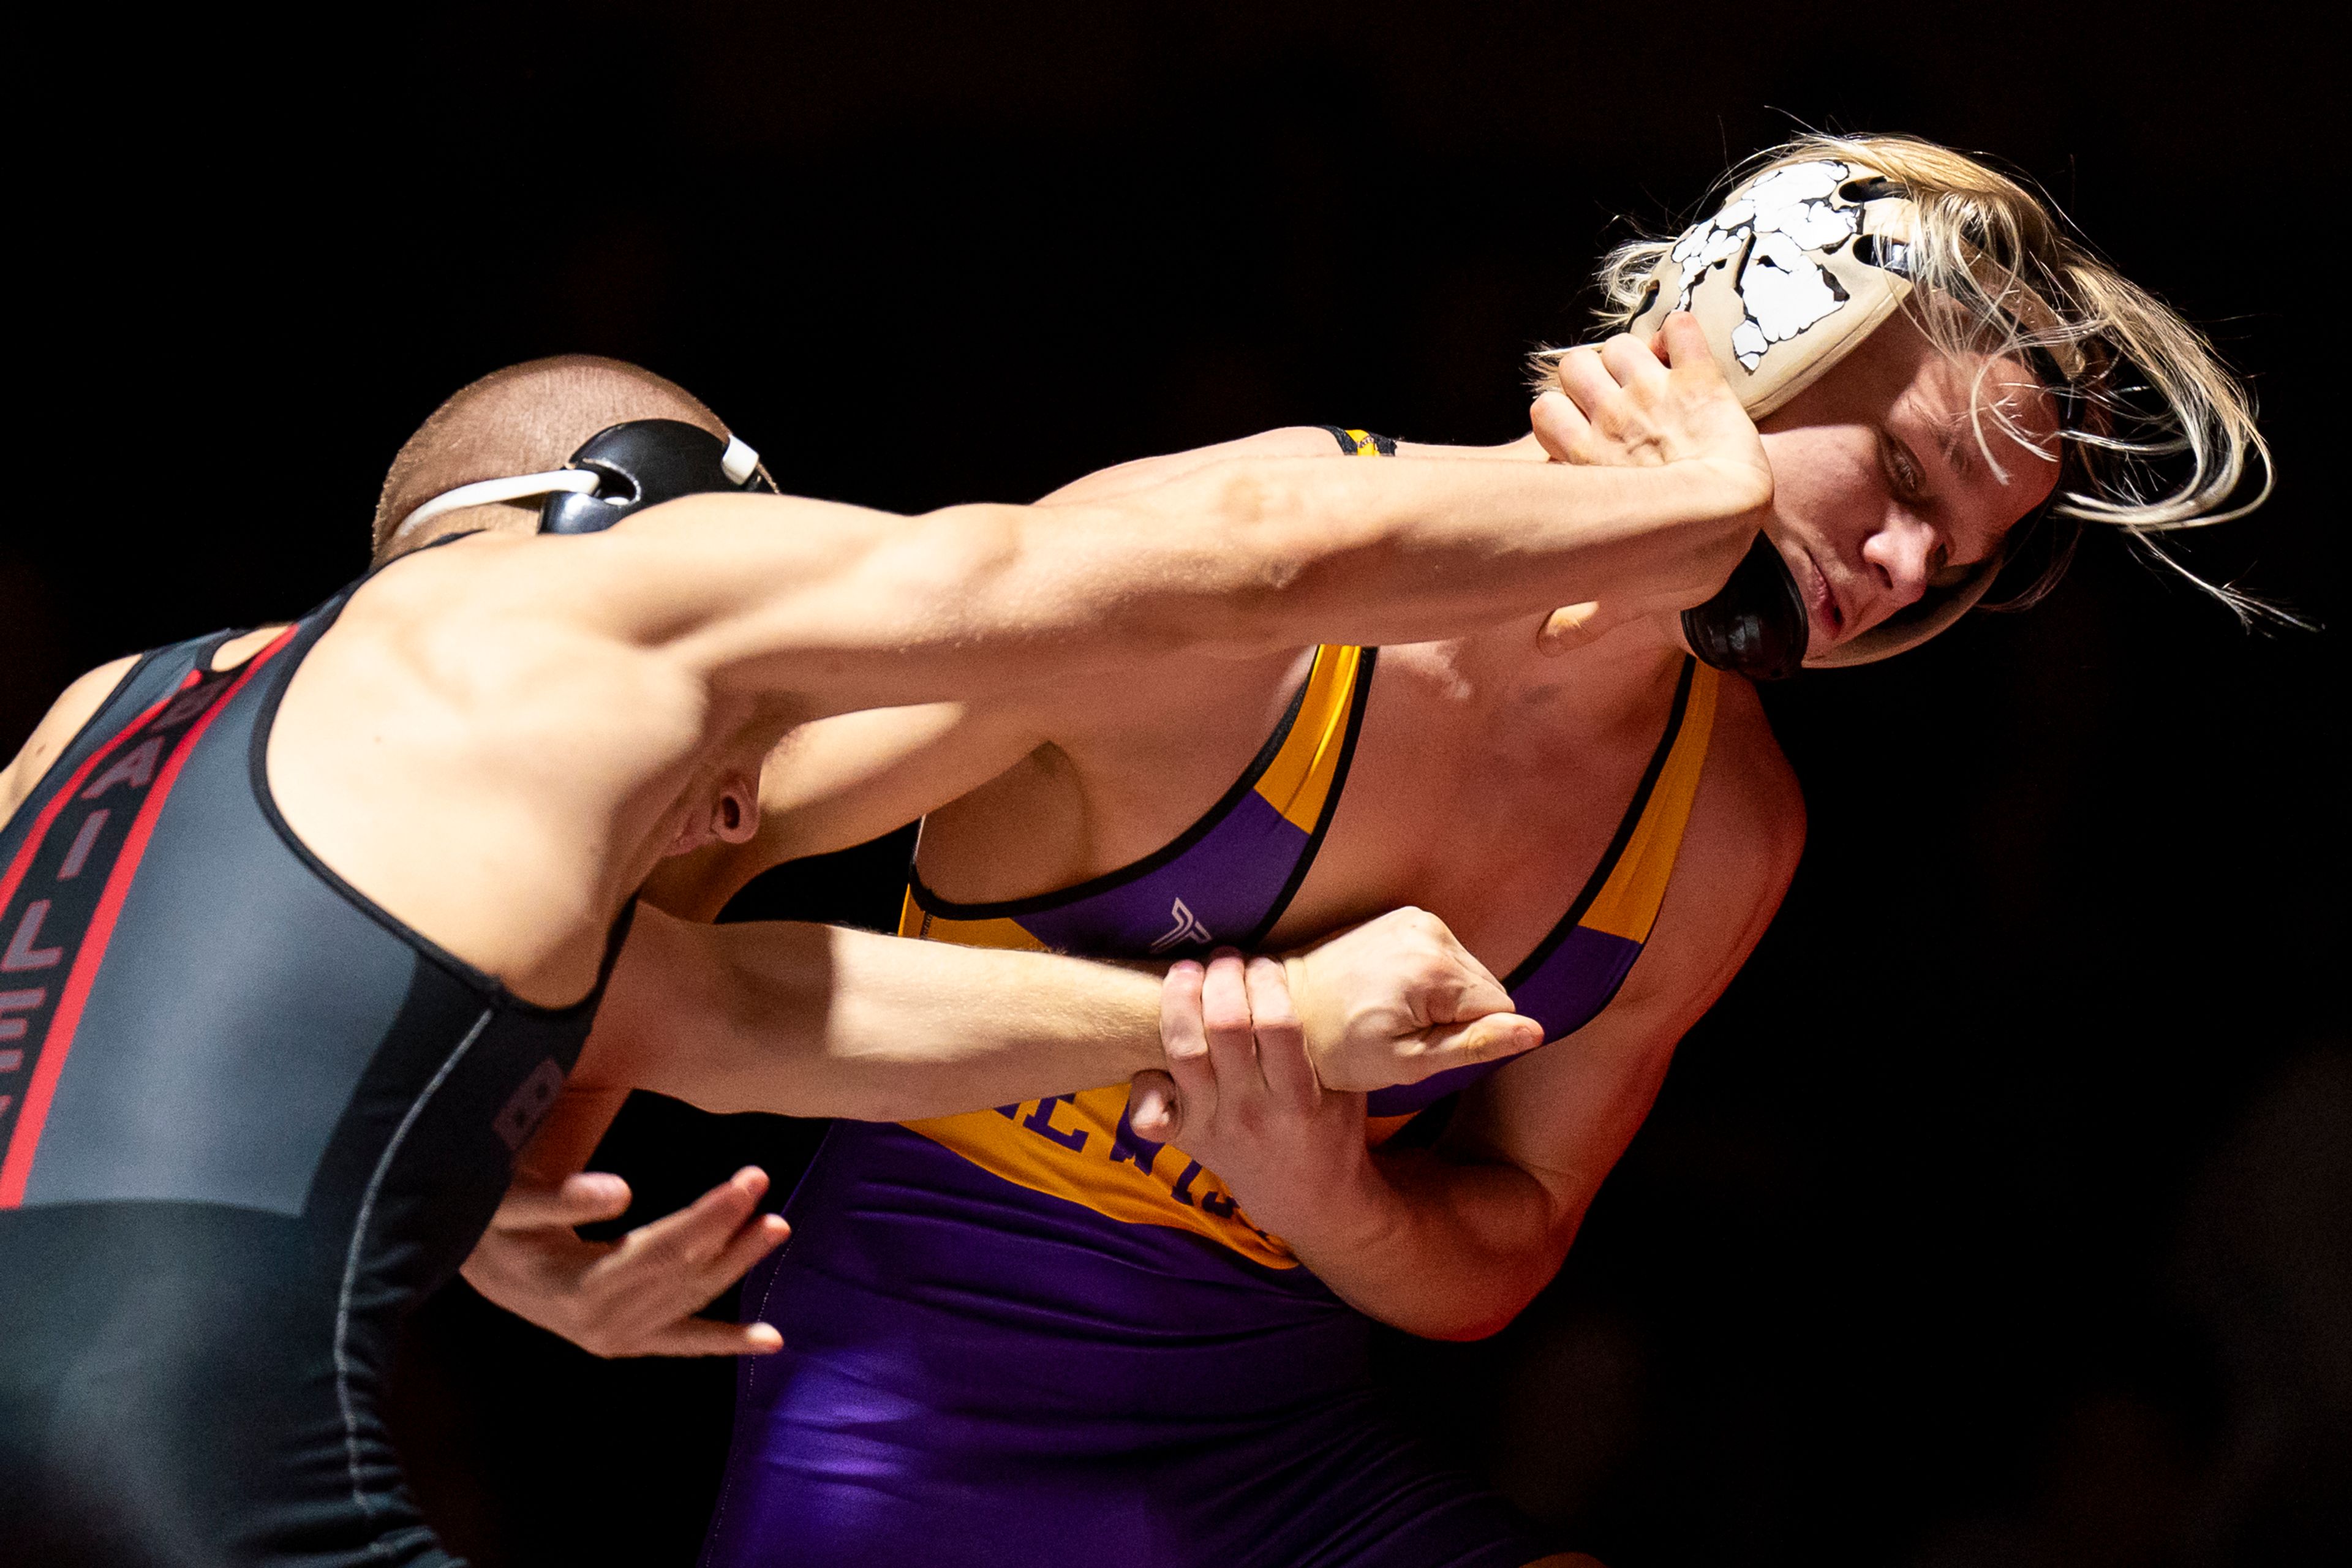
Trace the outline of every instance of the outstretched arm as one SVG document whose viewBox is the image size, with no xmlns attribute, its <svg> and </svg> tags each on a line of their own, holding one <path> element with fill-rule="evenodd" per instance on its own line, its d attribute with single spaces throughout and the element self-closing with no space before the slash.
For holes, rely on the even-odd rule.
<svg viewBox="0 0 2352 1568">
<path fill-rule="evenodd" d="M 1672 368 L 1629 339 L 1611 362 L 1613 391 L 1583 395 L 1593 425 L 1643 424 L 1652 466 L 1494 463 L 1336 463 L 1314 458 L 1251 458 L 1219 463 L 1099 503 L 957 508 L 908 520 L 823 502 L 733 495 L 688 497 L 582 540 L 535 540 L 507 552 L 527 598 L 591 620 L 601 633 L 666 649 L 718 691 L 793 698 L 799 716 L 989 694 L 1056 674 L 1195 647 L 1276 648 L 1320 641 L 1407 642 L 1580 601 L 1696 603 L 1717 586 L 1741 554 L 1771 488 L 1760 445 L 1689 321 L 1679 322 Z"/>
<path fill-rule="evenodd" d="M 751 967 L 772 972 L 749 989 L 709 973 L 645 967 L 695 961 L 679 939 L 708 931 L 644 910 L 613 985 L 622 1006 L 604 1009 L 580 1069 L 520 1163 L 514 1186 L 465 1267 L 466 1277 L 489 1300 L 602 1355 L 764 1353 L 780 1346 L 772 1328 L 709 1323 L 691 1315 L 785 1237 L 783 1221 L 753 1213 L 767 1179 L 756 1169 L 741 1172 L 690 1206 L 607 1244 L 582 1241 L 573 1227 L 618 1215 L 630 1201 L 626 1184 L 606 1173 L 578 1174 L 626 1094 L 596 1054 L 653 1022 L 680 1025 L 697 1043 L 656 1070 L 664 1087 L 742 1093 L 760 1108 L 803 1103 L 803 1093 L 789 1082 L 746 1086 L 730 1068 L 704 1085 L 691 1060 L 735 1033 L 756 1034 L 776 1076 L 824 1083 L 861 1028 L 888 1029 L 908 1023 L 889 986 L 857 1008 L 840 1007 L 863 962 L 807 986 L 863 1022 L 804 1028 L 790 1015 L 740 1014 L 779 984 L 776 975 L 835 951 L 808 928 L 765 927 L 783 942 L 753 956 Z M 1335 1084 L 1365 1087 L 1408 1079 L 1529 1047 L 1538 1033 L 1530 1021 L 1488 1010 L 1504 1004 L 1500 988 L 1432 916 L 1402 910 L 1276 967 L 1269 990 L 1280 1013 L 1310 1020 L 1298 1030 L 1300 1062 L 1312 1037 L 1316 1068 Z M 1026 1022 L 1024 1008 L 1054 1009 L 1071 1000 L 1061 989 L 1088 984 L 1095 966 L 1045 956 L 897 942 L 954 961 L 965 982 L 1003 966 L 1056 984 L 1013 997 L 1007 1021 L 958 1020 L 972 1037 L 957 1058 L 939 1052 L 934 1036 L 896 1043 L 908 1085 L 882 1085 L 883 1091 L 966 1099 L 950 1109 L 1034 1097 L 1034 1081 L 1058 1092 L 1103 1081 L 1104 1071 L 1038 1079 L 1030 1067 L 986 1062 L 990 1032 L 1065 1042 L 1062 1021 Z M 1111 984 L 1076 1003 L 1115 1035 L 1095 1045 L 1109 1059 L 1159 1052 L 1162 989 L 1198 991 L 1199 965 L 1176 964 L 1164 986 L 1131 971 L 1106 970 Z M 1138 1116 L 1175 1116 L 1162 1087 L 1156 1103 L 1139 1101 Z M 925 1078 L 937 1056 L 959 1091 Z M 915 999 L 918 1009 L 940 1010 L 936 1000 Z M 698 989 L 717 981 L 715 1004 Z"/>
<path fill-rule="evenodd" d="M 712 919 L 733 893 L 763 871 L 785 861 L 858 845 L 919 816 L 1000 774 L 1055 735 L 1066 715 L 1072 685 L 1056 680 L 1003 698 L 929 703 L 838 714 L 796 727 L 771 754 L 761 775 L 760 828 L 746 844 L 722 844 L 664 863 L 641 895 L 668 912 L 693 919 Z M 1212 446 L 1132 460 L 1081 477 L 1044 498 L 1040 506 L 1098 502 L 1146 489 L 1238 458 L 1341 458 L 1344 454 L 1325 427 L 1294 426 Z M 1411 459 L 1547 461 L 1543 446 L 1531 435 L 1500 447 L 1469 447 L 1399 443 L 1398 457 Z"/>
<path fill-rule="evenodd" d="M 706 926 L 641 908 L 570 1088 L 578 1094 L 648 1088 L 717 1112 L 752 1110 L 885 1121 L 914 1120 L 1114 1083 L 1160 1063 L 1160 976 L 1146 970 L 1052 954 L 971 948 L 787 921 Z M 1397 910 L 1292 962 L 1291 984 L 1312 1026 L 1307 1046 L 1326 1080 L 1357 1089 L 1407 1081 L 1533 1047 L 1538 1032 L 1531 1021 L 1509 1012 L 1507 994 L 1436 920 L 1417 910 Z"/>
</svg>

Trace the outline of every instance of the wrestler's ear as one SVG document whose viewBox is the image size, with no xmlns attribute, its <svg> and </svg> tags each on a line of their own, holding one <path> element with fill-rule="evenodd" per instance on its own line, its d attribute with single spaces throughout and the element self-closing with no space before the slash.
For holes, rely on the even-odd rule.
<svg viewBox="0 0 2352 1568">
<path fill-rule="evenodd" d="M 756 836 L 760 824 L 760 775 L 756 773 L 733 772 L 722 778 L 719 794 L 711 809 L 710 834 L 715 840 L 731 844 L 744 844 Z"/>
<path fill-rule="evenodd" d="M 760 826 L 759 782 L 757 773 L 733 772 L 720 777 L 716 795 L 701 807 L 682 812 L 675 836 L 664 852 L 666 858 L 691 854 L 716 843 L 742 844 L 754 837 Z"/>
</svg>

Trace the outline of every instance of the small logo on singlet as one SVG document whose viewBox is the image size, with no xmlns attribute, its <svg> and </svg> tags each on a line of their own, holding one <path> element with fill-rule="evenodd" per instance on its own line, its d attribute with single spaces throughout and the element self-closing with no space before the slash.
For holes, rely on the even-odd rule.
<svg viewBox="0 0 2352 1568">
<path fill-rule="evenodd" d="M 1181 945 L 1207 945 L 1214 941 L 1213 933 L 1200 921 L 1180 897 L 1171 902 L 1171 915 L 1174 922 L 1172 928 L 1150 943 L 1148 951 L 1154 955 Z"/>
<path fill-rule="evenodd" d="M 564 1085 L 565 1072 L 552 1058 L 543 1059 L 493 1118 L 493 1129 L 510 1152 L 519 1153 L 553 1107 Z"/>
</svg>

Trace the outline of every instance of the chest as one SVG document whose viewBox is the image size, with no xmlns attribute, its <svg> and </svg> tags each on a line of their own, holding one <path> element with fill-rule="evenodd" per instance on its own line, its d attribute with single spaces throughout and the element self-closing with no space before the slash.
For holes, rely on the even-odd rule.
<svg viewBox="0 0 2352 1568">
<path fill-rule="evenodd" d="M 1507 972 L 1548 934 L 1610 853 L 1658 742 L 1673 686 L 1596 709 L 1560 692 L 1498 701 L 1425 649 L 1386 649 L 1357 694 L 1359 715 L 1341 738 L 1334 804 L 1298 821 L 1321 827 L 1296 843 L 1268 838 L 1268 853 L 1296 858 L 1304 872 L 1270 938 L 1273 945 L 1292 945 L 1406 903 L 1432 910 L 1496 973 Z M 1173 721 L 1068 738 L 931 819 L 925 828 L 921 871 L 929 889 L 950 900 L 974 903 L 1027 898 L 1159 860 L 1234 798 L 1233 791 L 1286 717 L 1296 729 L 1328 721 L 1320 698 L 1301 705 L 1299 672 L 1286 668 Z M 1213 841 L 1191 850 L 1193 858 L 1222 858 Z M 1286 755 L 1312 750 L 1295 733 Z M 1190 910 L 1202 907 L 1199 890 L 1185 889 Z"/>
<path fill-rule="evenodd" d="M 1499 703 L 1470 691 L 1416 649 L 1383 657 L 1349 775 L 1319 853 L 1269 940 L 1287 947 L 1408 903 L 1432 911 L 1496 974 L 1506 973 L 1540 943 L 1609 858 L 1658 740 L 1671 688 L 1630 711 L 1599 710 L 1557 695 Z"/>
</svg>

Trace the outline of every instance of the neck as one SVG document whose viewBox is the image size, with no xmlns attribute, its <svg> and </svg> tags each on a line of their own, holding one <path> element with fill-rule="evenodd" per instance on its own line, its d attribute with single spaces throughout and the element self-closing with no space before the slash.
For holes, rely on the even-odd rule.
<svg viewBox="0 0 2352 1568">
<path fill-rule="evenodd" d="M 1628 622 L 1573 653 L 1547 656 L 1538 647 L 1541 617 L 1522 617 L 1463 638 L 1423 646 L 1428 657 L 1447 669 L 1459 699 L 1478 705 L 1491 719 L 1549 726 L 1567 721 L 1577 731 L 1639 717 L 1643 720 L 1671 689 L 1686 652 L 1669 618 Z"/>
</svg>

